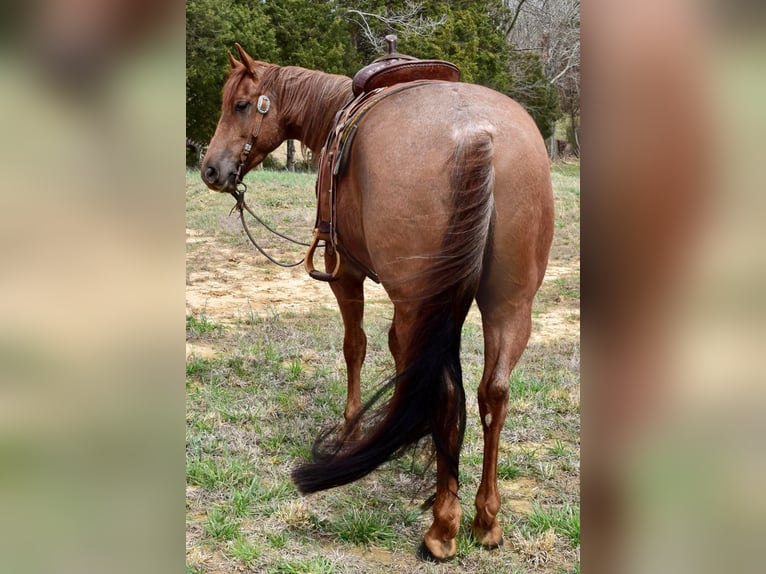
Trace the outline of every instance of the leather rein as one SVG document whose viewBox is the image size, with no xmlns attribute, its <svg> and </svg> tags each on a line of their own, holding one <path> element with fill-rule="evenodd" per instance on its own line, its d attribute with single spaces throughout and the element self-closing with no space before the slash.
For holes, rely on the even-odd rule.
<svg viewBox="0 0 766 574">
<path fill-rule="evenodd" d="M 263 118 L 270 109 L 270 101 L 267 96 L 263 95 L 258 97 L 256 108 L 258 113 L 255 124 L 247 141 L 240 155 L 239 163 L 235 178 L 235 189 L 229 193 L 235 198 L 236 203 L 231 209 L 230 214 L 238 210 L 243 228 L 250 241 L 261 254 L 271 262 L 279 266 L 289 268 L 303 264 L 304 259 L 294 263 L 283 263 L 270 256 L 255 240 L 247 224 L 244 214 L 245 210 L 260 224 L 274 235 L 298 245 L 309 247 L 309 244 L 294 239 L 273 229 L 254 213 L 245 201 L 245 194 L 248 186 L 243 182 L 247 161 L 261 128 Z"/>
</svg>

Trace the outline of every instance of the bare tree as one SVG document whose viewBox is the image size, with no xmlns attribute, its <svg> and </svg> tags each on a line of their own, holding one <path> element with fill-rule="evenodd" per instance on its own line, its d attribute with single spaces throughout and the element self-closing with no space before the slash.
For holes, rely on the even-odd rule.
<svg viewBox="0 0 766 574">
<path fill-rule="evenodd" d="M 558 91 L 561 109 L 571 117 L 573 144 L 579 149 L 577 119 L 579 113 L 580 91 L 580 0 L 503 0 L 511 15 L 506 29 L 506 39 L 513 44 L 515 50 L 533 51 L 539 54 L 546 78 Z"/>
<path fill-rule="evenodd" d="M 446 22 L 446 14 L 437 19 L 422 16 L 423 6 L 422 2 L 408 1 L 400 12 L 387 8 L 382 14 L 372 13 L 350 8 L 346 10 L 347 18 L 358 26 L 363 38 L 369 45 L 375 53 L 385 52 L 386 46 L 383 36 L 377 31 L 373 29 L 372 22 L 376 21 L 384 27 L 387 31 L 425 36 L 432 33 Z"/>
</svg>

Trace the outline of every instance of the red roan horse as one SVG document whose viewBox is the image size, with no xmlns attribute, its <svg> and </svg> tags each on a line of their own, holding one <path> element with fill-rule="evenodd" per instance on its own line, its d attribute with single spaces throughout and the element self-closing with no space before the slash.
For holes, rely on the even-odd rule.
<svg viewBox="0 0 766 574">
<path fill-rule="evenodd" d="M 482 478 L 475 501 L 473 528 L 478 543 L 491 548 L 502 544 L 502 530 L 496 518 L 500 505 L 496 474 L 499 437 L 506 417 L 510 374 L 530 336 L 532 300 L 544 277 L 553 231 L 553 202 L 548 159 L 544 143 L 532 119 L 516 102 L 490 89 L 465 83 L 434 81 L 391 95 L 367 113 L 358 126 L 345 174 L 337 187 L 336 227 L 343 256 L 338 280 L 330 284 L 338 302 L 345 326 L 344 353 L 347 365 L 348 389 L 344 433 L 324 435 L 314 453 L 314 461 L 297 468 L 292 475 L 300 491 L 306 494 L 356 481 L 424 436 L 431 435 L 436 449 L 437 482 L 432 524 L 425 536 L 420 555 L 442 560 L 454 557 L 461 513 L 458 497 L 458 464 L 465 427 L 466 409 L 459 354 L 462 325 L 473 301 L 477 301 L 483 323 L 485 366 L 477 395 L 485 443 Z M 347 77 L 255 61 L 237 44 L 240 61 L 230 56 L 231 71 L 223 90 L 222 114 L 201 169 L 203 180 L 213 191 L 232 192 L 242 150 L 258 121 L 261 125 L 242 174 L 253 168 L 286 139 L 298 139 L 317 155 L 325 142 L 337 111 L 352 99 L 351 80 Z M 375 414 L 373 427 L 358 436 L 359 417 L 371 405 L 361 406 L 360 373 L 366 350 L 363 316 L 363 267 L 375 271 L 395 307 L 388 343 L 396 365 L 393 396 Z M 325 253 L 326 269 L 335 268 L 335 254 Z"/>
</svg>

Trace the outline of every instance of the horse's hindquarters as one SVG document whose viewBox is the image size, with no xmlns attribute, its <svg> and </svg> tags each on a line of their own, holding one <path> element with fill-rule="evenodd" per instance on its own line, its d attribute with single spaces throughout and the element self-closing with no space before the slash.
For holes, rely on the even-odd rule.
<svg viewBox="0 0 766 574">
<path fill-rule="evenodd" d="M 454 154 L 457 145 L 481 132 L 490 134 L 492 147 L 493 193 L 496 214 L 492 242 L 506 260 L 501 267 L 514 273 L 513 281 L 535 284 L 546 259 L 552 225 L 552 199 L 547 153 L 534 122 L 520 106 L 506 97 L 488 89 L 468 84 L 435 82 L 401 92 L 384 100 L 362 120 L 354 142 L 346 178 L 341 181 L 337 197 L 338 230 L 341 240 L 362 262 L 374 270 L 392 296 L 406 298 L 423 290 L 417 279 L 439 253 L 453 209 Z M 401 279 L 406 276 L 408 287 Z"/>
</svg>

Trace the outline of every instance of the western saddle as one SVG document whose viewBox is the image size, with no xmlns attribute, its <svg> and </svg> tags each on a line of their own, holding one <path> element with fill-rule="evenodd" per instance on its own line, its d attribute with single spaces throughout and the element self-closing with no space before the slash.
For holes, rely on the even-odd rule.
<svg viewBox="0 0 766 574">
<path fill-rule="evenodd" d="M 422 60 L 396 52 L 396 35 L 389 35 L 385 37 L 388 46 L 388 53 L 357 72 L 352 81 L 353 100 L 337 113 L 326 142 L 320 154 L 316 186 L 317 204 L 317 215 L 313 238 L 305 259 L 305 267 L 309 275 L 316 280 L 330 282 L 338 279 L 341 266 L 341 253 L 356 264 L 375 282 L 379 280 L 374 270 L 366 268 L 340 245 L 335 224 L 335 210 L 337 183 L 343 175 L 354 137 L 360 121 L 370 109 L 386 97 L 429 81 L 460 81 L 460 71 L 454 64 L 439 60 Z M 336 255 L 334 269 L 330 272 L 321 272 L 314 268 L 313 260 L 315 251 L 320 241 L 324 242 L 325 252 Z"/>
</svg>

